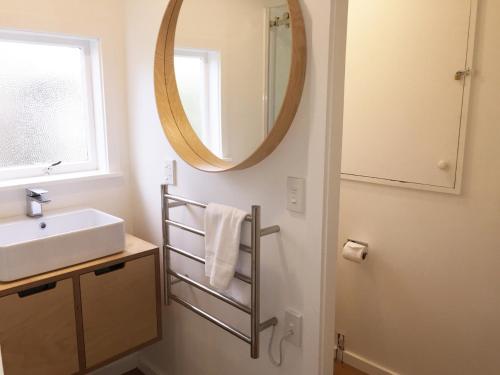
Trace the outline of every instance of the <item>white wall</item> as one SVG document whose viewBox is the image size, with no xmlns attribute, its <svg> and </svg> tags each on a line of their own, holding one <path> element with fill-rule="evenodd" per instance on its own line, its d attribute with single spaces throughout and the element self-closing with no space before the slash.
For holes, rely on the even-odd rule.
<svg viewBox="0 0 500 375">
<path fill-rule="evenodd" d="M 499 125 L 500 53 L 498 38 L 500 31 L 500 2 L 491 0 L 484 0 L 480 2 L 469 127 L 466 150 L 463 195 L 457 196 L 409 190 L 344 181 L 341 190 L 341 241 L 349 237 L 370 242 L 371 251 L 366 264 L 357 265 L 338 258 L 337 329 L 346 334 L 347 350 L 402 374 L 498 374 L 500 366 L 498 351 L 498 339 L 500 335 L 500 300 L 497 295 L 500 281 L 500 167 L 500 129 Z"/>
<path fill-rule="evenodd" d="M 70 206 L 88 206 L 102 209 L 127 219 L 131 218 L 128 182 L 128 166 L 126 101 L 124 34 L 123 22 L 124 8 L 120 0 L 87 0 L 83 1 L 73 0 L 30 0 L 18 1 L 0 0 L 0 28 L 55 33 L 95 38 L 100 38 L 102 45 L 103 71 L 110 159 L 112 172 L 123 172 L 123 177 L 108 178 L 83 182 L 61 183 L 47 185 L 38 184 L 49 189 L 52 203 L 46 207 L 47 211 Z M 24 188 L 2 189 L 0 191 L 0 217 L 24 214 L 25 209 Z"/>
<path fill-rule="evenodd" d="M 304 336 L 302 350 L 285 344 L 286 361 L 282 369 L 275 369 L 269 362 L 265 354 L 269 331 L 262 334 L 261 360 L 250 360 L 248 346 L 178 305 L 165 308 L 165 338 L 163 342 L 146 351 L 143 360 L 172 375 L 202 374 L 206 375 L 243 374 L 253 375 L 258 373 L 299 375 L 319 373 L 320 305 L 322 263 L 323 178 L 325 166 L 325 152 L 329 39 L 330 1 L 307 0 L 302 2 L 306 23 L 309 47 L 309 62 L 305 92 L 296 120 L 282 143 L 270 157 L 255 167 L 244 171 L 218 174 L 199 172 L 178 159 L 178 186 L 171 188 L 172 192 L 201 201 L 215 201 L 247 209 L 253 204 L 262 204 L 264 225 L 280 224 L 282 231 L 280 235 L 264 239 L 262 259 L 262 319 L 275 314 L 282 318 L 285 307 L 292 307 L 304 313 Z M 127 34 L 131 159 L 134 176 L 134 191 L 135 227 L 137 235 L 161 244 L 160 210 L 160 185 L 162 181 L 162 164 L 167 159 L 177 157 L 163 135 L 157 115 L 153 87 L 153 59 L 156 36 L 168 0 L 127 0 Z M 286 176 L 307 177 L 307 212 L 302 215 L 291 214 L 285 210 Z M 219 305 L 209 305 L 204 297 L 198 295 L 193 298 L 239 324 L 243 321 L 231 310 L 228 315 Z M 178 264 L 185 271 L 194 277 L 202 273 L 198 265 Z M 173 239 L 194 248 L 195 242 L 175 234 Z M 182 213 L 182 220 L 199 221 L 199 214 Z"/>
</svg>

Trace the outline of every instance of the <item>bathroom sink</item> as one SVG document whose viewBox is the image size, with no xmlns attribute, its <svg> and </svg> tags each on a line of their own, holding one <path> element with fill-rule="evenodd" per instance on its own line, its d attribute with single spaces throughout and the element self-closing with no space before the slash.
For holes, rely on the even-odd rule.
<svg viewBox="0 0 500 375">
<path fill-rule="evenodd" d="M 28 218 L 5 222 L 0 224 L 0 282 L 7 282 L 47 272 L 121 252 L 125 247 L 125 239 L 124 220 L 94 209 L 83 209 L 75 211 L 45 216 L 36 219 Z"/>
</svg>

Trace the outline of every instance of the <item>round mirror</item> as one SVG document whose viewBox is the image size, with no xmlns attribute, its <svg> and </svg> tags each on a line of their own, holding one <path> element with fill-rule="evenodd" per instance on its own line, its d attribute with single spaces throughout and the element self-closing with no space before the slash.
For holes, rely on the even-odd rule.
<svg viewBox="0 0 500 375">
<path fill-rule="evenodd" d="M 220 171 L 245 168 L 254 165 L 270 154 L 284 137 L 295 115 L 302 93 L 305 75 L 306 51 L 304 24 L 298 0 L 171 0 L 164 18 L 158 40 L 155 65 L 155 85 L 158 109 L 163 127 L 170 142 L 180 156 L 196 168 L 208 171 Z"/>
</svg>

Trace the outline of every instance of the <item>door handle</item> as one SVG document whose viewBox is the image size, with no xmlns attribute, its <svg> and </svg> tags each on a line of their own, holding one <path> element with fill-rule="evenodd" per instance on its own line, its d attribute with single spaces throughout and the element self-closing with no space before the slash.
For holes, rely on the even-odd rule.
<svg viewBox="0 0 500 375">
<path fill-rule="evenodd" d="M 21 298 L 24 298 L 37 294 L 54 289 L 57 285 L 57 282 L 53 282 L 51 283 L 45 284 L 35 287 L 18 292 L 18 296 Z"/>
<path fill-rule="evenodd" d="M 468 68 L 464 70 L 460 70 L 455 73 L 455 80 L 459 81 L 463 79 L 471 74 L 471 70 L 472 69 Z"/>
<path fill-rule="evenodd" d="M 125 268 L 125 263 L 120 263 L 113 265 L 99 269 L 95 271 L 94 272 L 96 276 L 100 276 L 105 274 L 117 271 L 122 269 Z"/>
</svg>

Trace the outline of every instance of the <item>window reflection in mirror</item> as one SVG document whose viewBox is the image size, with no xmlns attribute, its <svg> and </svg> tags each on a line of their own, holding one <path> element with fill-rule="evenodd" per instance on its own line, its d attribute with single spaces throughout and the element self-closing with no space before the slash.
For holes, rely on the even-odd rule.
<svg viewBox="0 0 500 375">
<path fill-rule="evenodd" d="M 175 43 L 175 70 L 177 85 L 184 109 L 193 129 L 207 148 L 219 158 L 236 163 L 243 161 L 262 143 L 272 128 L 280 112 L 288 84 L 291 61 L 291 36 L 290 19 L 286 2 L 273 0 L 184 0 L 177 25 Z"/>
<path fill-rule="evenodd" d="M 186 113 L 193 128 L 205 145 L 219 158 L 223 158 L 222 150 L 221 129 L 221 110 L 220 53 L 217 51 L 212 51 L 192 49 L 175 49 L 175 59 L 174 57 L 176 76 L 180 96 Z"/>
</svg>

